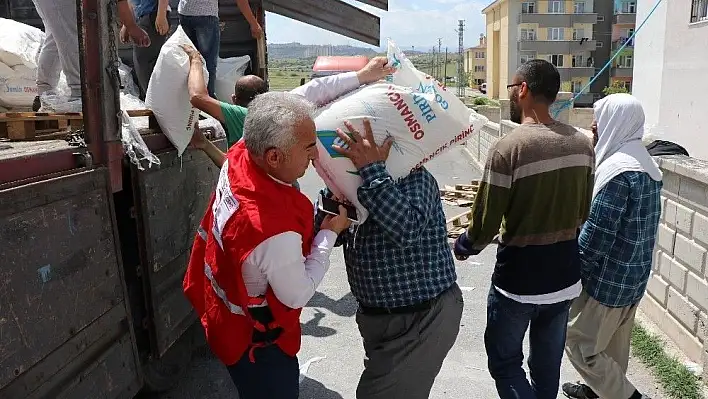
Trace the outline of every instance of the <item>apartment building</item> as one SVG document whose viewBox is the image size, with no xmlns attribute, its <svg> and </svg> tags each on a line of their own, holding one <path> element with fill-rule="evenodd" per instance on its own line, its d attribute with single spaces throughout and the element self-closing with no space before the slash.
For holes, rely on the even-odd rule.
<svg viewBox="0 0 708 399">
<path fill-rule="evenodd" d="M 611 75 L 610 84 L 621 83 L 626 89 L 631 92 L 632 88 L 634 57 L 634 44 L 636 39 L 629 40 L 635 32 L 637 5 L 636 0 L 622 0 L 617 2 L 614 12 L 612 30 L 612 44 L 613 54 L 621 49 L 623 44 L 627 44 L 613 62 L 610 74 Z"/>
<path fill-rule="evenodd" d="M 479 43 L 477 46 L 466 49 L 464 55 L 464 70 L 468 77 L 468 85 L 471 87 L 476 87 L 486 82 L 486 37 L 484 34 L 480 34 Z"/>
<path fill-rule="evenodd" d="M 598 62 L 595 55 L 596 50 L 610 45 L 609 28 L 606 35 L 596 35 L 599 16 L 595 9 L 595 3 L 613 3 L 608 0 L 497 0 L 481 11 L 486 15 L 487 37 L 487 93 L 494 98 L 508 98 L 508 92 L 506 88 L 518 66 L 530 59 L 542 58 L 554 63 L 560 72 L 562 84 L 561 90 L 580 94 L 576 101 L 576 105 L 590 105 L 602 90 L 594 91 L 590 88 L 581 93 L 595 73 Z M 601 17 L 601 23 L 607 18 L 611 18 L 611 13 Z"/>
<path fill-rule="evenodd" d="M 654 0 L 637 0 L 637 21 L 647 21 L 635 38 L 633 53 L 637 65 L 641 64 L 641 68 L 636 68 L 632 85 L 632 94 L 642 102 L 646 116 L 646 124 L 652 132 L 659 134 L 667 140 L 675 142 L 685 147 L 691 156 L 708 161 L 708 134 L 705 127 L 705 115 L 708 105 L 705 95 L 708 90 L 708 81 L 705 76 L 708 69 L 708 52 L 706 48 L 708 41 L 708 0 L 675 0 L 663 1 L 650 17 L 649 13 L 657 2 Z M 692 194 L 705 198 L 706 192 Z"/>
</svg>

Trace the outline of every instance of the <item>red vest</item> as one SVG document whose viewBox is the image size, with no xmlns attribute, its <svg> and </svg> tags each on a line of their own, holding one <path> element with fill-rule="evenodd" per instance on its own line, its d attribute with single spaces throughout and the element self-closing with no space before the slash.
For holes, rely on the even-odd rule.
<svg viewBox="0 0 708 399">
<path fill-rule="evenodd" d="M 226 366 L 236 363 L 248 349 L 259 346 L 252 343 L 253 328 L 263 331 L 268 328 L 282 327 L 283 332 L 275 342 L 285 353 L 294 356 L 299 351 L 301 342 L 300 317 L 301 309 L 291 309 L 281 303 L 269 286 L 264 298 L 274 317 L 274 322 L 265 327 L 249 315 L 248 307 L 263 301 L 263 298 L 252 298 L 248 296 L 242 273 L 242 264 L 255 247 L 270 237 L 288 231 L 298 232 L 303 238 L 302 252 L 291 256 L 308 256 L 313 239 L 314 211 L 312 203 L 295 188 L 275 181 L 253 162 L 242 141 L 232 146 L 227 155 L 227 163 L 222 167 L 217 186 L 199 228 L 193 246 L 188 267 L 183 283 L 184 292 L 199 316 L 206 333 L 207 341 L 213 351 Z"/>
</svg>

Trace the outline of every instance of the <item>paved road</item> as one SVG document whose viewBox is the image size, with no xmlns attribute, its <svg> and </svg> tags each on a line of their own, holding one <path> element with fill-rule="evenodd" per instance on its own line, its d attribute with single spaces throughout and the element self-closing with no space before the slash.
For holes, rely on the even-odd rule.
<svg viewBox="0 0 708 399">
<path fill-rule="evenodd" d="M 301 388 L 301 399 L 353 399 L 359 375 L 363 369 L 363 351 L 354 318 L 356 303 L 349 292 L 342 255 L 340 249 L 335 249 L 331 267 L 316 296 L 311 300 L 302 317 L 304 338 L 300 359 L 301 364 L 315 357 L 326 357 L 311 364 Z M 493 381 L 487 371 L 483 340 L 486 306 L 486 296 L 495 258 L 495 248 L 489 248 L 477 257 L 457 263 L 460 286 L 464 289 L 465 307 L 460 334 L 435 383 L 431 397 L 435 399 L 464 398 L 492 399 L 497 397 Z M 159 399 L 206 399 L 237 398 L 237 394 L 225 370 L 205 347 L 195 353 L 193 362 L 187 376 L 170 392 L 153 397 Z M 430 163 L 429 168 L 441 185 L 468 182 L 480 175 L 470 164 L 461 147 L 457 148 Z M 637 385 L 655 398 L 663 397 L 656 389 L 656 384 L 644 369 L 633 360 L 630 364 L 630 377 Z M 311 170 L 301 181 L 303 189 L 312 199 L 322 184 L 316 174 Z M 577 380 L 578 376 L 571 366 L 564 360 L 562 381 Z M 445 209 L 449 215 L 460 213 L 460 208 Z"/>
</svg>

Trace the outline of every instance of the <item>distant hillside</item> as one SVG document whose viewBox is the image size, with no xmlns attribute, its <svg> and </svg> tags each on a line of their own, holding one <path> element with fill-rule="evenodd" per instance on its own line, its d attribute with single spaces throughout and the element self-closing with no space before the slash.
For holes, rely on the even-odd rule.
<svg viewBox="0 0 708 399">
<path fill-rule="evenodd" d="M 369 48 L 344 45 L 303 45 L 299 43 L 291 43 L 277 44 L 268 44 L 268 55 L 270 59 L 291 59 L 312 58 L 320 55 L 343 56 L 351 56 L 360 55 L 371 56 L 377 54 L 376 50 Z"/>
</svg>

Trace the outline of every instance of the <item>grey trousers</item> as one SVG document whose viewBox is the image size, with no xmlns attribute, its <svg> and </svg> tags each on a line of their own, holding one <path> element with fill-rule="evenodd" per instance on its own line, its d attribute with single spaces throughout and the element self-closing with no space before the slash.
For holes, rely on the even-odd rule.
<svg viewBox="0 0 708 399">
<path fill-rule="evenodd" d="M 80 58 L 78 40 L 77 11 L 75 0 L 33 0 L 36 8 L 45 27 L 46 36 L 40 52 L 38 60 L 37 83 L 38 91 L 40 95 L 50 90 L 55 90 L 62 70 L 63 70 L 73 98 L 81 98 Z"/>
<path fill-rule="evenodd" d="M 363 341 L 366 357 L 364 362 L 365 368 L 358 385 L 356 395 L 357 399 L 427 399 L 445 358 L 455 342 L 459 332 L 463 306 L 462 292 L 455 283 L 452 287 L 435 299 L 429 309 L 412 313 L 398 314 L 366 314 L 361 311 L 357 312 L 356 319 Z"/>
<path fill-rule="evenodd" d="M 155 22 L 157 11 L 156 11 L 138 18 L 136 22 L 149 36 L 151 43 L 149 47 L 143 47 L 133 46 L 133 56 L 134 70 L 136 74 L 141 93 L 140 98 L 144 100 L 151 75 L 153 71 L 162 46 L 165 42 L 169 35 L 161 36 L 157 31 L 155 27 Z"/>
</svg>

